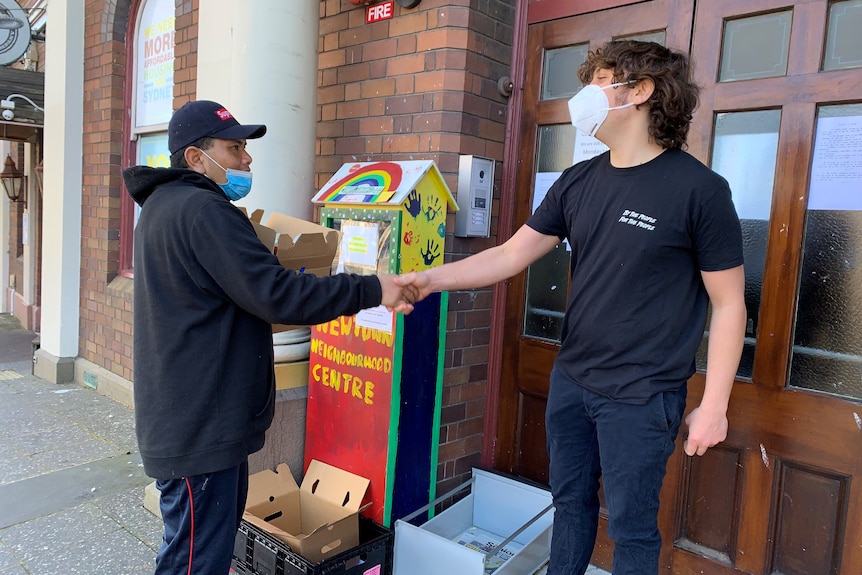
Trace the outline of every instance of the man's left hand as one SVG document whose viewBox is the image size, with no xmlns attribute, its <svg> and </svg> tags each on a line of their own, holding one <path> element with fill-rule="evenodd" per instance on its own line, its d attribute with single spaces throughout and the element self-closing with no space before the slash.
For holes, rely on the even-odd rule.
<svg viewBox="0 0 862 575">
<path fill-rule="evenodd" d="M 705 410 L 702 406 L 693 410 L 685 419 L 689 429 L 687 438 L 684 443 L 685 453 L 690 456 L 696 455 L 701 456 L 710 448 L 725 440 L 727 436 L 728 424 L 726 412 Z"/>
</svg>

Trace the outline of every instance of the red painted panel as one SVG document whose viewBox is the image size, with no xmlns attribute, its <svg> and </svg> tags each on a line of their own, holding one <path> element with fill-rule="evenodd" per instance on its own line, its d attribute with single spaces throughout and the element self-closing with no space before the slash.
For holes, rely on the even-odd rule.
<svg viewBox="0 0 862 575">
<path fill-rule="evenodd" d="M 386 491 L 386 477 L 392 396 L 392 381 L 394 370 L 394 313 L 391 333 L 359 327 L 354 316 L 342 317 L 312 329 L 306 427 L 305 468 L 313 458 L 369 479 L 370 483 L 365 502 L 373 504 L 364 514 L 383 525 Z"/>
</svg>

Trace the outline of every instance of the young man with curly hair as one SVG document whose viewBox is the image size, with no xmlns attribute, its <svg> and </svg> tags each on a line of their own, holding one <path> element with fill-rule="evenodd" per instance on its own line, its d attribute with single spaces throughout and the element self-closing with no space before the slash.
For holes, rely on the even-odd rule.
<svg viewBox="0 0 862 575">
<path fill-rule="evenodd" d="M 610 151 L 566 169 L 529 220 L 507 242 L 457 262 L 400 277 L 397 282 L 418 288 L 422 297 L 433 291 L 466 289 L 489 285 L 517 274 L 566 239 L 572 252 L 570 288 L 561 344 L 551 375 L 546 417 L 549 475 L 555 510 L 549 575 L 584 574 L 594 547 L 598 525 L 600 477 L 609 514 L 609 533 L 615 543 L 612 572 L 616 575 L 657 574 L 661 541 L 657 519 L 661 486 L 686 405 L 686 383 L 695 370 L 695 354 L 704 333 L 708 303 L 712 306 L 705 391 L 702 401 L 685 419 L 689 431 L 684 446 L 687 456 L 700 455 L 727 437 L 727 406 L 742 348 L 746 314 L 741 229 L 726 181 L 683 150 L 698 94 L 686 56 L 654 43 L 619 40 L 590 53 L 577 73 L 586 87 L 568 102 L 573 125 L 606 144 Z"/>
</svg>

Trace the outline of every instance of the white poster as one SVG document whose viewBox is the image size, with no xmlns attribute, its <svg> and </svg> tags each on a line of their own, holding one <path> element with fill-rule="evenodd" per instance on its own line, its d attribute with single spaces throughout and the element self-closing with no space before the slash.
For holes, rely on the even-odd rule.
<svg viewBox="0 0 862 575">
<path fill-rule="evenodd" d="M 862 116 L 840 116 L 818 118 L 813 155 L 808 206 L 808 210 L 862 210 Z"/>
<path fill-rule="evenodd" d="M 169 122 L 172 113 L 173 97 L 175 31 L 174 0 L 146 0 L 140 19 L 135 43 L 136 77 L 136 85 L 135 127 L 140 127 L 157 125 Z"/>
<path fill-rule="evenodd" d="M 535 180 L 532 209 L 532 213 L 534 213 L 546 196 L 550 188 L 560 176 L 562 172 L 541 172 L 536 174 Z M 564 240 L 563 243 L 567 251 L 570 251 L 570 247 L 567 240 Z"/>
<path fill-rule="evenodd" d="M 546 196 L 548 191 L 553 184 L 560 176 L 562 172 L 538 172 L 535 177 L 535 181 L 532 206 L 531 213 L 534 213 Z"/>
<path fill-rule="evenodd" d="M 387 333 L 392 333 L 393 329 L 393 312 L 391 312 L 385 307 L 381 305 L 376 307 L 363 310 L 356 314 L 356 324 L 361 327 L 383 331 Z"/>
<path fill-rule="evenodd" d="M 342 233 L 339 264 L 343 266 L 357 266 L 373 270 L 377 270 L 378 236 L 379 232 L 377 224 L 361 224 L 357 222 L 352 224 L 345 223 L 342 227 Z"/>
</svg>

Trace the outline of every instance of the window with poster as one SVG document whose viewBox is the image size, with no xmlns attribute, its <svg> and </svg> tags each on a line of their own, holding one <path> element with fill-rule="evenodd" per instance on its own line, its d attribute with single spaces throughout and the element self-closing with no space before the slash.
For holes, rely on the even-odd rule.
<svg viewBox="0 0 862 575">
<path fill-rule="evenodd" d="M 130 19 L 127 36 L 131 48 L 127 54 L 128 85 L 134 86 L 129 98 L 130 112 L 126 131 L 129 137 L 129 143 L 124 149 L 124 166 L 145 165 L 152 167 L 170 167 L 167 128 L 173 109 L 175 28 L 175 3 L 171 0 L 139 0 L 134 19 Z M 133 234 L 140 209 L 123 190 L 120 238 L 120 269 L 122 275 L 131 276 L 133 271 Z"/>
</svg>

